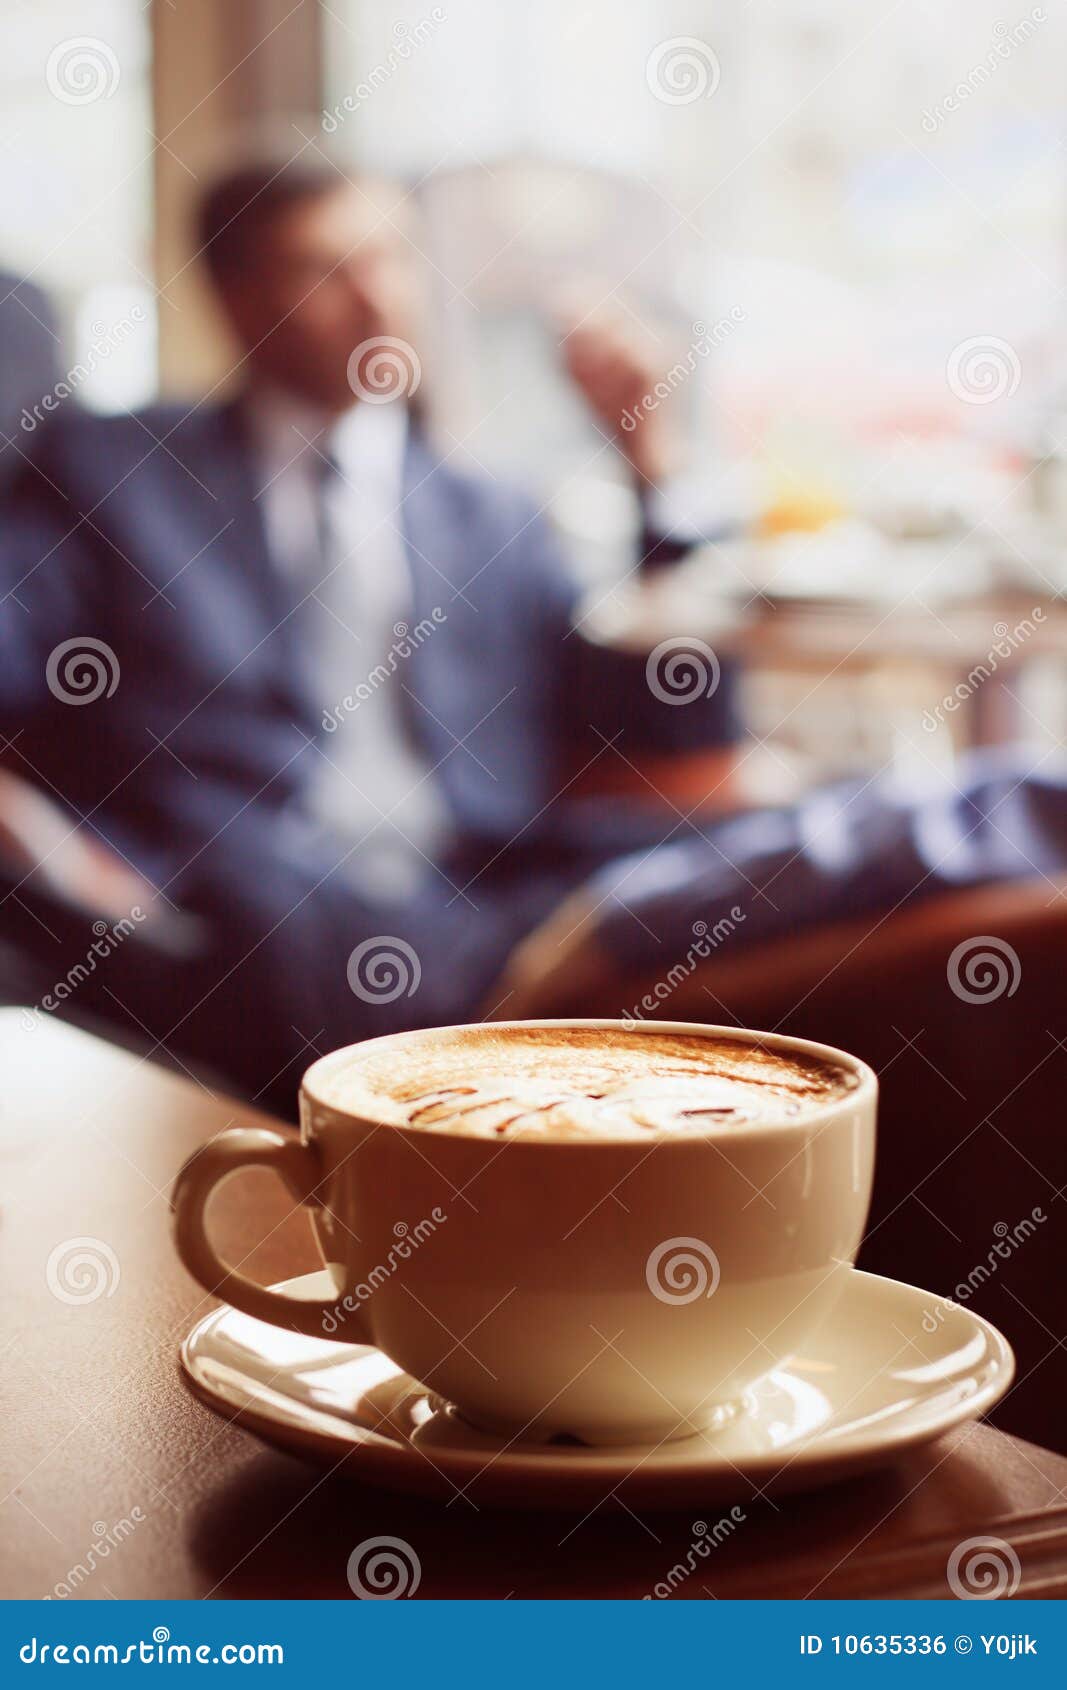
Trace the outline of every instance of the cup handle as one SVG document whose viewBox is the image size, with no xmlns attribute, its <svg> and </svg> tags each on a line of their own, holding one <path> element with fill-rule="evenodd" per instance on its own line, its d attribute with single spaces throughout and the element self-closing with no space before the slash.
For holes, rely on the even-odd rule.
<svg viewBox="0 0 1067 1690">
<path fill-rule="evenodd" d="M 262 1321 L 319 1338 L 329 1337 L 322 1317 L 335 1309 L 337 1300 L 302 1299 L 264 1286 L 223 1263 L 208 1235 L 205 1213 L 214 1188 L 241 1170 L 251 1167 L 266 1167 L 277 1173 L 300 1204 L 317 1204 L 315 1192 L 324 1177 L 315 1145 L 260 1128 L 232 1128 L 205 1144 L 188 1159 L 178 1176 L 171 1196 L 177 1253 L 189 1272 L 208 1291 L 240 1311 Z M 346 1341 L 356 1324 L 356 1312 L 345 1317 Z M 360 1330 L 348 1341 L 373 1342 L 369 1334 Z"/>
</svg>

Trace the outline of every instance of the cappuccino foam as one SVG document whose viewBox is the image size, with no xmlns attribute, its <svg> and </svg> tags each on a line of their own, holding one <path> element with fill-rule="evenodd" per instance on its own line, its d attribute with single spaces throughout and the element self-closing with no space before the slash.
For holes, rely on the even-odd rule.
<svg viewBox="0 0 1067 1690">
<path fill-rule="evenodd" d="M 733 1038 L 610 1029 L 533 1027 L 443 1030 L 374 1045 L 320 1083 L 321 1096 L 333 1106 L 389 1124 L 481 1137 L 534 1137 L 563 1140 L 703 1133 L 725 1127 L 785 1123 L 811 1114 L 858 1086 L 858 1077 L 849 1069 L 800 1052 Z"/>
</svg>

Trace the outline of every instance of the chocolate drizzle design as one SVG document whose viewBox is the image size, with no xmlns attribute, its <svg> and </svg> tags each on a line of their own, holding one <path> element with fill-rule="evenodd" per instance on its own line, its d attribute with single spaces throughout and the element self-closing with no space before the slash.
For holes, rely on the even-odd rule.
<svg viewBox="0 0 1067 1690">
<path fill-rule="evenodd" d="M 432 1033 L 371 1052 L 331 1079 L 328 1101 L 355 1112 L 366 1111 L 389 1123 L 466 1135 L 566 1139 L 705 1133 L 735 1126 L 784 1123 L 809 1114 L 857 1085 L 851 1070 L 803 1054 L 737 1039 L 607 1029 L 535 1028 Z"/>
</svg>

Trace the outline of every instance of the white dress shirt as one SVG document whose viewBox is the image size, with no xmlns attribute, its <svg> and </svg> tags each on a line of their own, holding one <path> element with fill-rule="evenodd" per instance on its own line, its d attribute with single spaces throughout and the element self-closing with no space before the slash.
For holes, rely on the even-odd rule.
<svg viewBox="0 0 1067 1690">
<path fill-rule="evenodd" d="M 419 706 L 403 692 L 414 596 L 403 533 L 403 484 L 408 421 L 403 405 L 357 403 L 332 426 L 285 394 L 274 390 L 259 394 L 249 413 L 260 467 L 260 500 L 272 561 L 310 597 L 299 614 L 315 641 L 309 667 L 317 677 L 323 724 L 304 812 L 344 850 L 357 846 L 345 870 L 370 894 L 405 896 L 428 867 L 448 831 L 444 802 L 427 760 L 413 742 L 404 718 Z"/>
</svg>

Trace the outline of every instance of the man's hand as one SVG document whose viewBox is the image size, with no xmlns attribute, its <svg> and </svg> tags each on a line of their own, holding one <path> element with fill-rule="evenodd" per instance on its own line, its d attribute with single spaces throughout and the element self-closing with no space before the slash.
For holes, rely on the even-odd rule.
<svg viewBox="0 0 1067 1690">
<path fill-rule="evenodd" d="M 656 385 L 663 380 L 663 352 L 654 339 L 623 315 L 594 312 L 572 326 L 561 343 L 566 368 L 604 430 L 611 435 L 642 483 L 659 486 L 674 465 L 663 401 L 655 393 Z"/>
<path fill-rule="evenodd" d="M 36 871 L 45 885 L 66 900 L 90 911 L 117 917 L 128 915 L 134 905 L 151 904 L 157 894 L 124 860 L 104 846 L 47 795 L 12 772 L 0 769 L 0 867 L 20 882 Z"/>
</svg>

